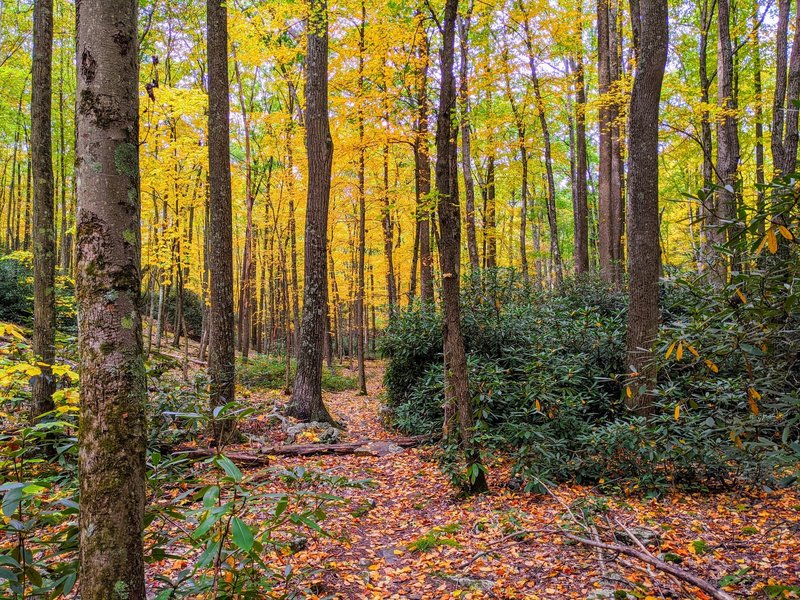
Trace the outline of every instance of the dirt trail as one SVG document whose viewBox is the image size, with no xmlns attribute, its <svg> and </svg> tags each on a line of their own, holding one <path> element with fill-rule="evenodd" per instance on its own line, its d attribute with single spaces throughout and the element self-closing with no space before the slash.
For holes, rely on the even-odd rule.
<svg viewBox="0 0 800 600">
<path fill-rule="evenodd" d="M 281 457 L 279 463 L 288 467 L 301 465 L 354 479 L 371 479 L 376 487 L 343 491 L 348 504 L 334 508 L 323 525 L 335 537 L 311 539 L 306 549 L 287 559 L 299 567 L 313 565 L 321 570 L 316 588 L 319 598 L 415 599 L 466 598 L 583 598 L 605 585 L 596 554 L 586 548 L 570 545 L 552 534 L 536 534 L 523 541 L 491 546 L 513 530 L 542 528 L 558 523 L 565 511 L 562 505 L 599 492 L 578 486 L 560 486 L 554 491 L 560 502 L 550 497 L 511 491 L 504 484 L 508 479 L 508 464 L 496 456 L 489 461 L 491 494 L 460 501 L 437 465 L 434 448 L 420 447 L 383 457 L 353 456 Z M 643 525 L 658 531 L 662 541 L 661 551 L 682 556 L 682 566 L 712 581 L 750 565 L 748 586 L 734 589 L 748 594 L 769 581 L 799 585 L 800 574 L 785 545 L 800 526 L 800 498 L 795 491 L 776 495 L 672 496 L 658 500 L 609 500 L 614 515 L 629 525 Z M 376 363 L 368 369 L 368 397 L 349 392 L 326 394 L 326 402 L 333 415 L 347 425 L 347 439 L 389 439 L 398 435 L 383 428 L 379 413 L 383 368 Z M 631 582 L 609 587 L 638 589 L 642 596 L 684 598 L 703 598 L 702 593 L 683 588 L 659 575 L 656 582 L 637 570 L 620 568 L 616 570 Z M 413 551 L 408 546 L 436 529 L 441 527 L 439 535 L 445 541 L 425 552 Z M 776 524 L 765 539 L 744 546 L 735 540 L 747 526 L 764 532 Z M 700 556 L 688 549 L 697 538 L 718 549 Z M 479 552 L 490 547 L 497 551 L 464 566 Z M 370 511 L 353 510 L 375 504 Z"/>
</svg>

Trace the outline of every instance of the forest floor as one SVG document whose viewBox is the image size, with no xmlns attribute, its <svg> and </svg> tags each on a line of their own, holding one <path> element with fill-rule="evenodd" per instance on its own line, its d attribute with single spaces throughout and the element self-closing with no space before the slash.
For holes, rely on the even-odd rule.
<svg viewBox="0 0 800 600">
<path fill-rule="evenodd" d="M 654 500 L 633 496 L 605 496 L 595 489 L 573 485 L 558 486 L 548 496 L 509 489 L 509 463 L 501 457 L 494 457 L 489 464 L 490 494 L 460 500 L 437 464 L 435 448 L 422 446 L 386 456 L 329 455 L 273 458 L 271 467 L 243 467 L 247 479 L 274 487 L 268 468 L 300 466 L 356 480 L 371 479 L 372 487 L 335 490 L 346 502 L 331 507 L 322 526 L 331 536 L 311 535 L 304 549 L 289 555 L 275 555 L 275 560 L 307 574 L 302 597 L 367 599 L 516 598 L 615 598 L 614 590 L 627 590 L 638 598 L 709 598 L 702 592 L 640 563 L 572 543 L 551 530 L 570 523 L 568 506 L 603 506 L 602 521 L 657 534 L 653 555 L 668 555 L 678 566 L 714 584 L 727 583 L 726 591 L 737 597 L 797 597 L 779 586 L 800 586 L 800 495 L 796 489 L 769 493 L 739 490 L 720 494 L 674 493 Z M 368 397 L 352 391 L 326 394 L 325 402 L 335 418 L 346 424 L 346 441 L 400 438 L 384 427 L 380 414 L 383 369 L 375 362 L 368 369 Z M 267 404 L 283 402 L 278 394 L 254 393 L 250 401 Z M 517 530 L 535 530 L 523 538 L 507 537 Z M 253 452 L 254 446 L 240 445 L 230 451 Z M 277 594 L 293 594 L 291 589 L 278 589 Z"/>
</svg>

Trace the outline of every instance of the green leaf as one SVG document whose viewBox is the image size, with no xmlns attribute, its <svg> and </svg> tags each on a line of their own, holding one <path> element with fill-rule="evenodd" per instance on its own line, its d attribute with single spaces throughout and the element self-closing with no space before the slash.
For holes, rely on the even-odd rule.
<svg viewBox="0 0 800 600">
<path fill-rule="evenodd" d="M 236 465 L 227 457 L 223 455 L 219 455 L 214 460 L 215 464 L 221 468 L 233 481 L 237 483 L 241 482 L 243 476 L 242 473 Z"/>
<path fill-rule="evenodd" d="M 274 514 L 275 518 L 280 517 L 284 513 L 288 506 L 288 496 L 283 495 L 279 500 L 276 505 Z"/>
<path fill-rule="evenodd" d="M 238 547 L 248 553 L 252 549 L 254 541 L 254 537 L 248 525 L 238 517 L 235 517 L 231 520 L 233 541 Z"/>
</svg>

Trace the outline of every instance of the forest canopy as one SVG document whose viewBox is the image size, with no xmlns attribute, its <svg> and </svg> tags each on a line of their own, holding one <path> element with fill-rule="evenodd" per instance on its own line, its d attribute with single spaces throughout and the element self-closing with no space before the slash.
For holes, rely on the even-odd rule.
<svg viewBox="0 0 800 600">
<path fill-rule="evenodd" d="M 365 0 L 0 0 L 0 592 L 20 598 L 355 598 L 360 597 L 793 598 L 800 594 L 796 565 L 800 471 L 800 174 L 797 163 L 800 104 L 800 0 L 588 0 L 447 0 L 400 2 Z"/>
</svg>

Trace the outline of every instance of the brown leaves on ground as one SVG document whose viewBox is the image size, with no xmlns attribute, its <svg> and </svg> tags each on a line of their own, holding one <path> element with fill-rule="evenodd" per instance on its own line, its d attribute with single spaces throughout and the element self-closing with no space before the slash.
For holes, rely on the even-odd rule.
<svg viewBox="0 0 800 600">
<path fill-rule="evenodd" d="M 422 447 L 383 457 L 340 456 L 280 457 L 279 464 L 288 467 L 301 466 L 355 479 L 372 479 L 375 488 L 338 491 L 348 502 L 332 509 L 323 527 L 334 537 L 315 537 L 304 550 L 284 558 L 296 571 L 310 566 L 319 570 L 312 587 L 320 598 L 384 599 L 505 598 L 585 598 L 601 589 L 613 599 L 613 590 L 627 589 L 641 598 L 708 598 L 703 593 L 642 565 L 621 564 L 612 556 L 605 556 L 606 579 L 595 551 L 543 530 L 569 524 L 564 505 L 598 495 L 597 490 L 566 484 L 552 490 L 558 498 L 508 490 L 509 466 L 501 457 L 489 463 L 492 494 L 460 500 L 436 463 L 435 449 Z M 652 552 L 713 583 L 729 584 L 724 589 L 735 596 L 765 598 L 779 586 L 800 585 L 800 496 L 795 489 L 771 493 L 736 491 L 724 494 L 675 494 L 659 499 L 620 497 L 607 500 L 609 521 L 657 532 L 660 543 Z M 379 415 L 382 369 L 374 364 L 369 370 L 369 397 L 347 392 L 325 395 L 331 414 L 346 424 L 348 439 L 389 439 L 396 436 L 384 428 Z M 518 530 L 541 530 L 522 538 L 507 537 Z M 777 597 L 796 597 L 791 591 L 779 592 Z M 254 469 L 248 474 L 258 481 L 259 473 Z"/>
</svg>

